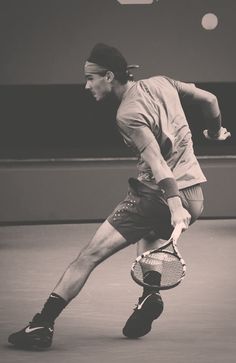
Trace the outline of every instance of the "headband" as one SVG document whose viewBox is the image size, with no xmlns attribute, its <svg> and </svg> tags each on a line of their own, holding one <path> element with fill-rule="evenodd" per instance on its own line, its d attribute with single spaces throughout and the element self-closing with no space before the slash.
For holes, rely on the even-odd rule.
<svg viewBox="0 0 236 363">
<path fill-rule="evenodd" d="M 85 73 L 96 74 L 102 73 L 103 72 L 107 72 L 108 70 L 108 69 L 95 63 L 94 63 L 87 61 L 85 62 L 84 71 Z M 135 69 L 139 68 L 139 65 L 127 65 L 126 72 L 127 72 L 131 69 Z"/>
<path fill-rule="evenodd" d="M 107 70 L 106 68 L 95 63 L 94 63 L 87 61 L 85 62 L 84 71 L 85 73 L 98 74 L 104 72 L 108 71 Z"/>
</svg>

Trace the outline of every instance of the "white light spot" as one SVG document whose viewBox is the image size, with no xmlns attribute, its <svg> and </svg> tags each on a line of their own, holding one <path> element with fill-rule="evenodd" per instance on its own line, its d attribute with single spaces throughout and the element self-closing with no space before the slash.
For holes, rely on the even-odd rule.
<svg viewBox="0 0 236 363">
<path fill-rule="evenodd" d="M 218 19 L 216 15 L 212 13 L 206 13 L 202 18 L 202 19 L 201 23 L 203 28 L 207 30 L 213 30 L 217 27 L 218 23 Z"/>
</svg>

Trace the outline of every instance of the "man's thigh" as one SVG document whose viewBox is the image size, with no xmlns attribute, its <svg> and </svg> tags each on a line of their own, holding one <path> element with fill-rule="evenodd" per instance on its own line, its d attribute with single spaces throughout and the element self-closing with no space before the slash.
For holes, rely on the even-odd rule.
<svg viewBox="0 0 236 363">
<path fill-rule="evenodd" d="M 102 223 L 96 232 L 90 243 L 85 247 L 83 253 L 96 256 L 100 261 L 104 260 L 118 251 L 130 245 L 130 244 L 107 220 Z"/>
<path fill-rule="evenodd" d="M 125 199 L 119 203 L 112 213 L 108 216 L 107 220 L 125 239 L 131 243 L 135 243 L 148 233 L 150 231 L 151 227 L 148 219 L 143 211 L 141 206 L 142 202 L 141 197 L 132 190 L 130 188 Z"/>
<path fill-rule="evenodd" d="M 135 243 L 147 235 L 152 231 L 158 229 L 160 238 L 168 238 L 172 231 L 170 213 L 167 203 L 156 193 L 148 188 L 148 192 L 141 190 L 137 191 L 130 187 L 126 198 L 121 202 L 118 205 L 107 219 L 112 226 L 128 241 L 131 243 Z"/>
</svg>

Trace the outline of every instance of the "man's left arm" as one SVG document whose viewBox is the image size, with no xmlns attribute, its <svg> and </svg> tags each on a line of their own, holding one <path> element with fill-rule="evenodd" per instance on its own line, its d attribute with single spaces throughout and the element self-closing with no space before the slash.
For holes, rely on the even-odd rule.
<svg viewBox="0 0 236 363">
<path fill-rule="evenodd" d="M 217 140 L 222 141 L 226 139 L 231 136 L 230 132 L 226 128 L 222 126 L 222 118 L 220 109 L 217 97 L 212 93 L 197 87 L 193 84 L 190 84 L 178 81 L 173 81 L 176 87 L 180 96 L 181 97 L 190 98 L 191 102 L 199 104 L 203 114 L 206 124 L 206 128 L 203 132 L 205 138 L 213 140 Z"/>
</svg>

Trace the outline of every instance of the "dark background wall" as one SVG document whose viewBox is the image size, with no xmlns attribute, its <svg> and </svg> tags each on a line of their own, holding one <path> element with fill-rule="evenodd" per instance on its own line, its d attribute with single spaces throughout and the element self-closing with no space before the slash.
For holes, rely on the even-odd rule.
<svg viewBox="0 0 236 363">
<path fill-rule="evenodd" d="M 84 85 L 0 85 L 0 118 L 1 122 L 0 143 L 0 159 L 30 159 L 39 158 L 43 159 L 60 158 L 85 158 L 114 157 L 127 157 L 134 156 L 124 143 L 116 128 L 116 105 L 111 102 L 99 103 L 84 89 Z M 236 138 L 235 107 L 236 81 L 232 83 L 222 82 L 212 82 L 210 83 L 195 83 L 200 87 L 211 91 L 217 95 L 220 104 L 224 125 L 233 133 L 231 138 L 222 143 L 207 140 L 203 137 L 202 130 L 207 126 L 198 107 L 183 105 L 192 131 L 194 146 L 197 155 L 236 155 Z"/>
<path fill-rule="evenodd" d="M 147 5 L 121 5 L 120 0 L 0 0 L 0 159 L 17 158 L 101 157 L 131 156 L 130 152 L 124 145 L 116 130 L 114 105 L 99 105 L 84 90 L 83 65 L 93 45 L 101 41 L 118 47 L 125 55 L 129 63 L 138 63 L 141 67 L 136 73 L 137 80 L 155 74 L 165 74 L 180 80 L 194 82 L 198 85 L 215 93 L 219 100 L 225 126 L 231 130 L 232 138 L 222 145 L 206 142 L 201 134 L 205 124 L 197 110 L 186 110 L 192 130 L 196 153 L 200 155 L 209 155 L 236 154 L 236 137 L 234 117 L 234 97 L 236 89 L 236 49 L 235 44 L 236 24 L 235 20 L 236 0 L 172 0 L 146 1 Z M 218 26 L 213 30 L 206 30 L 201 24 L 203 16 L 208 13 L 214 13 L 218 20 Z"/>
</svg>

